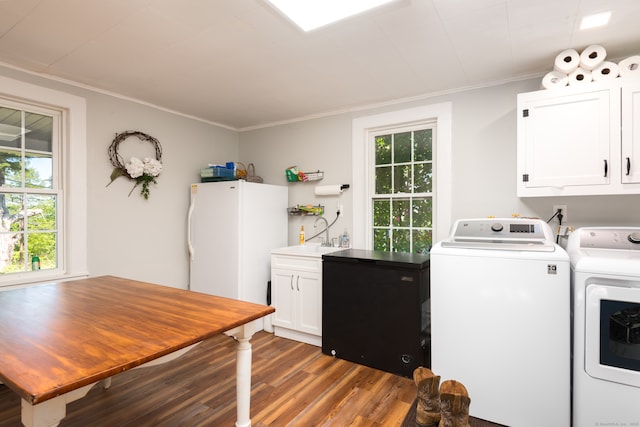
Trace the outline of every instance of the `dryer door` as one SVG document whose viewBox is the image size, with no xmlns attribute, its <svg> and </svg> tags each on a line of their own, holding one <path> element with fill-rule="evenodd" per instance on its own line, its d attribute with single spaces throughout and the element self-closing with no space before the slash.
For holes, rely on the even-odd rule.
<svg viewBox="0 0 640 427">
<path fill-rule="evenodd" d="M 590 376 L 605 380 L 633 386 L 640 387 L 640 282 L 621 281 L 604 279 L 595 279 L 596 283 L 589 284 L 586 289 L 585 362 L 585 369 Z"/>
</svg>

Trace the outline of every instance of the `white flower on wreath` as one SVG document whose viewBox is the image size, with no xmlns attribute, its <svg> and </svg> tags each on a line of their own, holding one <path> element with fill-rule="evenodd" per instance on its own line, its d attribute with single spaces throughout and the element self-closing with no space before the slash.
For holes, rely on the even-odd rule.
<svg viewBox="0 0 640 427">
<path fill-rule="evenodd" d="M 144 165 L 143 161 L 135 157 L 131 157 L 130 162 L 125 165 L 126 169 L 131 178 L 137 178 L 143 175 L 144 171 Z"/>
<path fill-rule="evenodd" d="M 155 159 L 147 158 L 143 158 L 143 173 L 150 175 L 154 177 L 158 176 L 162 170 L 162 163 Z"/>
<path fill-rule="evenodd" d="M 162 164 L 159 160 L 148 158 L 140 159 L 135 157 L 131 157 L 129 162 L 124 167 L 131 178 L 137 180 L 132 191 L 139 185 L 142 184 L 141 195 L 146 199 L 148 199 L 150 191 L 148 186 L 152 183 L 157 183 L 155 179 L 160 173 L 162 170 Z M 116 178 L 112 177 L 112 181 Z"/>
</svg>

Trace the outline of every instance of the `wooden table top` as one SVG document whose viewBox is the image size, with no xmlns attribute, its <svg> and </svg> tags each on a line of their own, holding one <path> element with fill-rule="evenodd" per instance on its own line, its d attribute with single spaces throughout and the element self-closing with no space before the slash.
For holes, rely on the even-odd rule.
<svg viewBox="0 0 640 427">
<path fill-rule="evenodd" d="M 110 276 L 97 277 L 10 290 L 0 292 L 0 379 L 29 403 L 36 404 L 135 367 L 276 311 L 271 307 Z"/>
</svg>

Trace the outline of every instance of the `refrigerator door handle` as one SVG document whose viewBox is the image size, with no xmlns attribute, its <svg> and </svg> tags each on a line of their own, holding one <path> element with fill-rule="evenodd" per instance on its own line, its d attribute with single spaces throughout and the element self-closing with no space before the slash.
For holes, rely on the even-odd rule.
<svg viewBox="0 0 640 427">
<path fill-rule="evenodd" d="M 195 257 L 195 252 L 192 240 L 191 239 L 191 227 L 192 217 L 195 205 L 195 196 L 196 195 L 192 194 L 191 200 L 188 212 L 187 229 L 187 237 L 188 249 L 191 260 L 193 261 Z"/>
</svg>

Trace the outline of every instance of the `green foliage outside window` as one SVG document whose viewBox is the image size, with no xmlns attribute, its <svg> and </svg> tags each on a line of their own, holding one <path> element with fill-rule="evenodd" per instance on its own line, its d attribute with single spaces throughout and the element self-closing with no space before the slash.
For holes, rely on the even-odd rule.
<svg viewBox="0 0 640 427">
<path fill-rule="evenodd" d="M 432 243 L 433 213 L 433 128 L 428 128 L 401 132 L 375 136 L 375 194 L 373 198 L 373 250 L 421 253 L 427 253 Z"/>
</svg>

